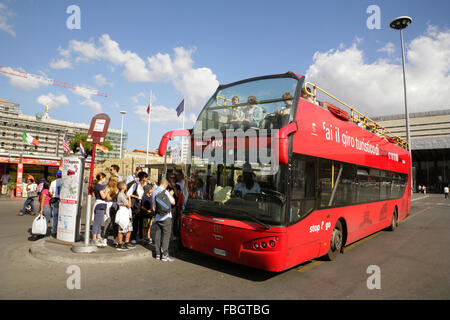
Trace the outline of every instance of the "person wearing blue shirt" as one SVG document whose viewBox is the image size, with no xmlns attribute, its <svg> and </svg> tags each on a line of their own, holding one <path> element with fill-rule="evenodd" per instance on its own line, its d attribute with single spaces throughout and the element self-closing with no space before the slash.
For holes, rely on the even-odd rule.
<svg viewBox="0 0 450 320">
<path fill-rule="evenodd" d="M 173 197 L 174 192 L 172 188 L 169 192 L 167 189 L 169 184 L 166 178 L 162 178 L 159 185 L 154 190 L 152 196 L 152 205 L 155 212 L 155 222 L 156 226 L 155 241 L 155 258 L 164 261 L 174 261 L 169 255 L 168 249 L 169 247 L 170 239 L 172 228 L 172 216 L 171 212 L 161 215 L 156 208 L 155 199 L 160 193 L 165 192 L 172 206 L 175 205 L 175 200 Z"/>
</svg>

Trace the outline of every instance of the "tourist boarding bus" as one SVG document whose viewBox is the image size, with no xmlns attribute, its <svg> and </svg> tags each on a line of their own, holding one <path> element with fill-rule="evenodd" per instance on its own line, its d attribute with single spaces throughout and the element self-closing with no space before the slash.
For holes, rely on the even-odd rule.
<svg viewBox="0 0 450 320">
<path fill-rule="evenodd" d="M 350 244 L 385 228 L 394 230 L 400 221 L 409 215 L 411 203 L 411 161 L 406 140 L 394 135 L 355 109 L 314 84 L 305 81 L 304 76 L 289 73 L 253 78 L 219 86 L 202 111 L 192 129 L 169 131 L 161 140 L 159 154 L 164 155 L 169 141 L 180 136 L 190 140 L 190 148 L 185 170 L 186 179 L 184 184 L 185 206 L 181 216 L 180 230 L 182 245 L 187 248 L 243 265 L 270 271 L 282 271 L 318 257 L 332 260 Z M 323 95 L 328 101 L 318 101 Z"/>
</svg>

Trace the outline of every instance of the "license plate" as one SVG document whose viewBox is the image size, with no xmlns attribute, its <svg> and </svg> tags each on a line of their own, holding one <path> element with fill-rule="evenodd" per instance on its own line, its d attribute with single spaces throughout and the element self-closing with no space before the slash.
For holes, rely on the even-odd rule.
<svg viewBox="0 0 450 320">
<path fill-rule="evenodd" d="M 227 256 L 227 252 L 224 250 L 216 248 L 213 248 L 213 253 L 218 254 L 216 255 Z"/>
</svg>

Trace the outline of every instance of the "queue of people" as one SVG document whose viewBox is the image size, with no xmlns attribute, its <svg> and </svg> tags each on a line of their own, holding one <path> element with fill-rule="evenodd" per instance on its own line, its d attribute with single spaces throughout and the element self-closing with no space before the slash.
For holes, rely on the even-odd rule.
<svg viewBox="0 0 450 320">
<path fill-rule="evenodd" d="M 110 178 L 106 180 L 106 174 L 101 172 L 97 174 L 91 191 L 95 198 L 93 210 L 94 219 L 91 244 L 100 247 L 108 246 L 106 238 L 111 234 L 114 238 L 114 245 L 117 251 L 126 251 L 134 249 L 137 243 L 153 244 L 150 236 L 152 225 L 155 224 L 154 244 L 155 248 L 155 258 L 164 261 L 174 261 L 169 255 L 170 238 L 176 240 L 178 236 L 179 218 L 183 200 L 184 178 L 184 173 L 180 170 L 166 178 L 162 178 L 157 185 L 150 183 L 146 172 L 139 168 L 124 181 L 119 181 L 118 166 L 114 166 L 110 173 Z M 103 223 L 108 215 L 110 220 L 109 227 L 104 233 L 104 238 L 102 238 L 101 228 Z"/>
</svg>

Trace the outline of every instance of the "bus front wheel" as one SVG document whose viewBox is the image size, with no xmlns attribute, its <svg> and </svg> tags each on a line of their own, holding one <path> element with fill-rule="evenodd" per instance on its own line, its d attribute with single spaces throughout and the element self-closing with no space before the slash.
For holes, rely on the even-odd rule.
<svg viewBox="0 0 450 320">
<path fill-rule="evenodd" d="M 341 222 L 338 220 L 333 230 L 333 231 L 330 243 L 330 247 L 328 253 L 323 257 L 327 260 L 330 261 L 335 259 L 342 249 L 344 237 L 343 228 Z"/>
</svg>

